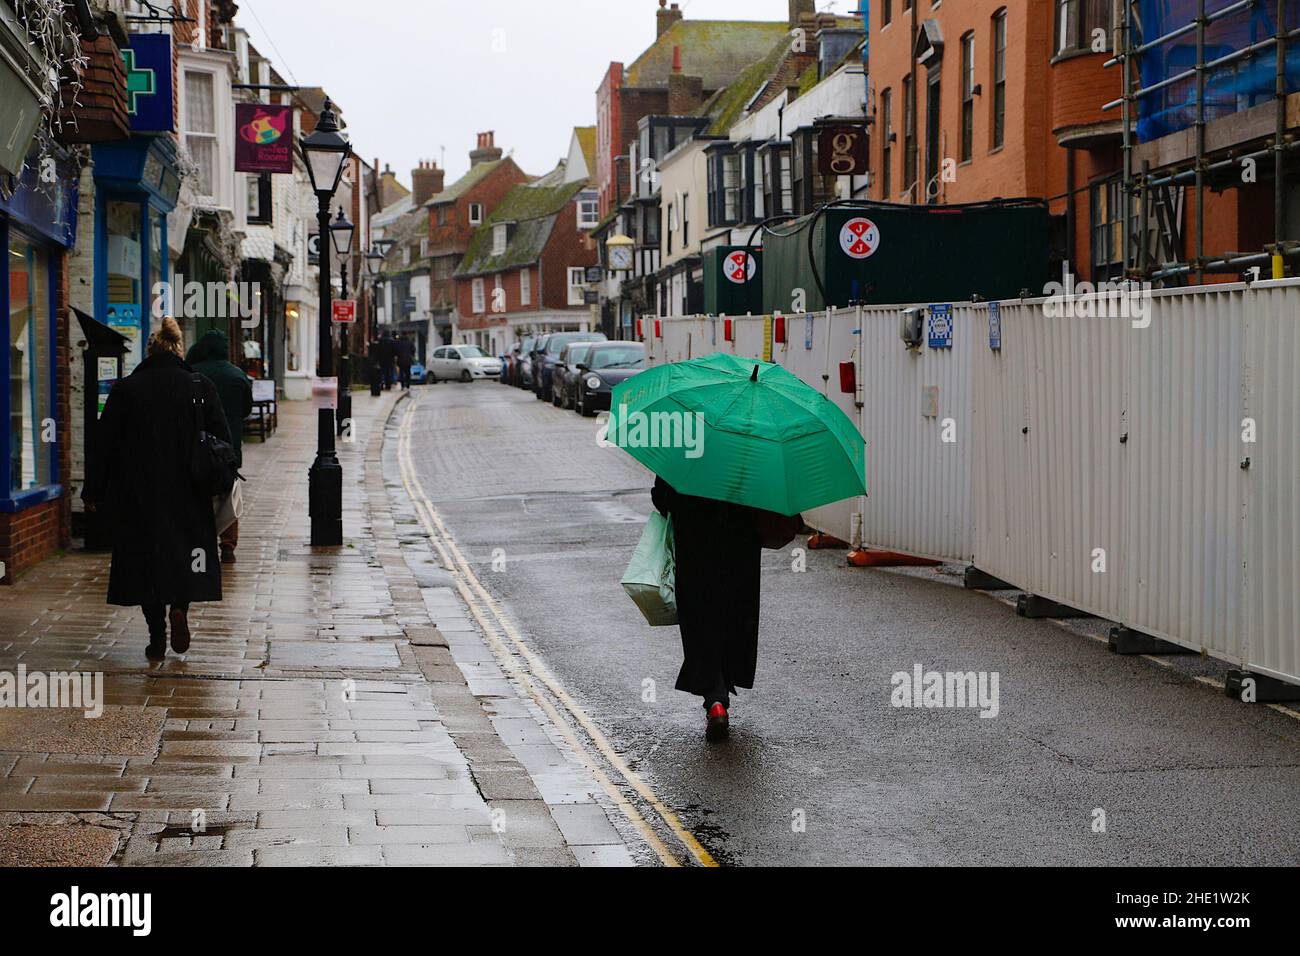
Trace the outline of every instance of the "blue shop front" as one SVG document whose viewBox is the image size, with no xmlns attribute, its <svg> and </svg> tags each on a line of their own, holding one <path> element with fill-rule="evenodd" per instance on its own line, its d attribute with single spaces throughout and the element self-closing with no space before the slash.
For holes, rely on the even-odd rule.
<svg viewBox="0 0 1300 956">
<path fill-rule="evenodd" d="M 0 562 L 6 566 L 0 578 L 12 581 L 12 573 L 52 553 L 66 540 L 63 505 L 68 429 L 66 370 L 60 367 L 60 352 L 67 344 L 67 314 L 64 301 L 65 256 L 76 240 L 78 170 L 65 154 L 42 159 L 31 154 L 21 175 L 5 181 L 12 191 L 0 188 L 0 244 L 8 267 L 0 275 L 0 339 L 7 343 L 7 358 L 0 370 L 0 433 L 5 453 L 0 459 Z"/>
</svg>

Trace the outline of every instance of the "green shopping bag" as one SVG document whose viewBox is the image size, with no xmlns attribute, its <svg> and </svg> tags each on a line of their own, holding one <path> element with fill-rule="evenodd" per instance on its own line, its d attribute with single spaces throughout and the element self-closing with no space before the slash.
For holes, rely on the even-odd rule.
<svg viewBox="0 0 1300 956">
<path fill-rule="evenodd" d="M 671 522 L 656 511 L 652 513 L 622 580 L 622 585 L 652 627 L 672 626 L 678 622 L 675 597 L 675 569 L 674 538 Z"/>
</svg>

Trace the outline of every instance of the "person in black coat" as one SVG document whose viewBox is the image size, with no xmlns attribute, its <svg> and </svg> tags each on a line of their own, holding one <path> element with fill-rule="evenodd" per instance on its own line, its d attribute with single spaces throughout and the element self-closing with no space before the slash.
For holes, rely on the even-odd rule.
<svg viewBox="0 0 1300 956">
<path fill-rule="evenodd" d="M 402 390 L 409 390 L 411 386 L 411 369 L 415 355 L 415 345 L 408 336 L 403 335 L 398 338 L 395 345 L 397 365 L 399 369 L 401 386 Z"/>
<path fill-rule="evenodd" d="M 651 497 L 656 510 L 672 521 L 675 542 L 676 598 L 684 660 L 675 685 L 676 689 L 703 697 L 708 720 L 706 732 L 710 740 L 727 735 L 729 697 L 738 687 L 753 688 L 756 669 L 759 615 L 761 539 L 751 509 L 726 502 L 680 494 L 661 478 L 656 478 Z"/>
<path fill-rule="evenodd" d="M 383 386 L 384 390 L 390 390 L 394 380 L 393 368 L 396 355 L 396 350 L 391 331 L 385 330 L 377 344 L 375 357 L 381 370 Z"/>
<path fill-rule="evenodd" d="M 149 339 L 146 360 L 112 388 L 93 439 L 97 450 L 81 496 L 90 508 L 107 512 L 114 542 L 107 600 L 113 606 L 142 606 L 151 639 L 145 654 L 152 660 L 162 660 L 166 653 L 168 622 L 173 650 L 184 654 L 190 643 L 188 608 L 194 602 L 220 601 L 222 594 L 212 497 L 194 485 L 189 467 L 199 420 L 206 431 L 228 443 L 231 436 L 216 387 L 182 360 L 182 331 L 169 316 Z"/>
</svg>

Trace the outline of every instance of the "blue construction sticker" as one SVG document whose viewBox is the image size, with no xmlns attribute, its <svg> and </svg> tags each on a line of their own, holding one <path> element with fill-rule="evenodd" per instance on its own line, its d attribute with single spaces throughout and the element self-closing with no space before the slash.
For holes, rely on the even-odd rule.
<svg viewBox="0 0 1300 956">
<path fill-rule="evenodd" d="M 931 349 L 953 348 L 953 327 L 952 308 L 951 304 L 936 304 L 930 306 L 928 310 L 928 344 Z"/>
<path fill-rule="evenodd" d="M 988 304 L 988 316 L 989 348 L 994 351 L 999 351 L 1002 346 L 1002 329 L 1000 311 L 1000 302 L 991 300 Z"/>
<path fill-rule="evenodd" d="M 805 330 L 805 337 L 804 346 L 806 350 L 811 350 L 813 347 L 814 323 L 814 316 L 810 314 L 806 317 Z"/>
</svg>

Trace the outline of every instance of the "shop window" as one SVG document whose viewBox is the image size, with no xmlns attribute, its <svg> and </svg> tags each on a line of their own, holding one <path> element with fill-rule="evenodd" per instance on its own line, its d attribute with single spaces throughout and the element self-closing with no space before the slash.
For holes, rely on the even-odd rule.
<svg viewBox="0 0 1300 956">
<path fill-rule="evenodd" d="M 11 233 L 9 244 L 9 331 L 10 443 L 9 456 L 10 493 L 17 493 L 53 484 L 53 414 L 51 390 L 53 372 L 49 253 Z"/>
</svg>

